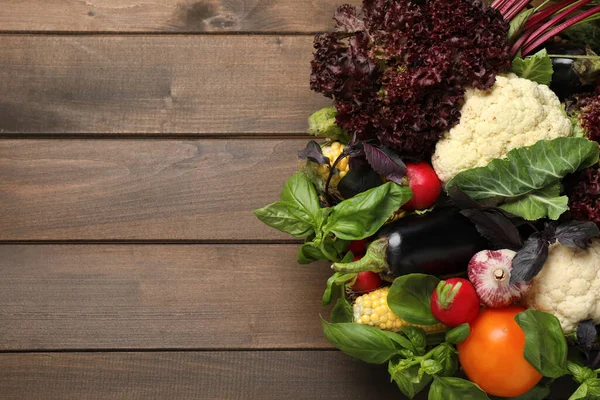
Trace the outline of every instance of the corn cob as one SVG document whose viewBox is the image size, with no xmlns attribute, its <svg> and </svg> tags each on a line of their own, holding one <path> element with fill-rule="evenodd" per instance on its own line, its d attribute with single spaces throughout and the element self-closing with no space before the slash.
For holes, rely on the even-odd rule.
<svg viewBox="0 0 600 400">
<path fill-rule="evenodd" d="M 413 326 L 421 328 L 427 333 L 436 333 L 445 331 L 447 327 L 441 323 L 434 325 L 418 325 L 410 324 L 395 315 L 388 306 L 387 301 L 387 296 L 389 291 L 389 287 L 383 287 L 367 294 L 361 296 L 356 299 L 353 306 L 354 322 L 367 325 L 374 326 L 382 330 L 397 331 L 406 326 Z"/>
<path fill-rule="evenodd" d="M 345 147 L 345 145 L 337 141 L 335 141 L 330 144 L 326 144 L 322 149 L 323 155 L 329 158 L 331 166 L 334 162 L 342 153 Z M 334 173 L 331 180 L 330 187 L 337 188 L 339 181 L 349 172 L 348 157 L 345 157 L 340 160 L 336 166 L 338 173 Z M 327 181 L 329 174 L 330 166 L 325 164 L 317 166 L 317 172 L 320 178 L 325 182 Z"/>
</svg>

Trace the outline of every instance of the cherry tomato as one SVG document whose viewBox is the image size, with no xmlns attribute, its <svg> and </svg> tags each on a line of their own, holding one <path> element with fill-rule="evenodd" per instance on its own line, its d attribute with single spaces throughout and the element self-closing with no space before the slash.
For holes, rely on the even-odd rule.
<svg viewBox="0 0 600 400">
<path fill-rule="evenodd" d="M 351 241 L 349 246 L 348 251 L 350 251 L 356 256 L 361 255 L 361 256 L 365 254 L 367 245 L 368 243 L 368 239 L 363 239 L 361 240 L 357 240 Z"/>
<path fill-rule="evenodd" d="M 413 196 L 402 208 L 408 211 L 426 209 L 432 206 L 438 198 L 440 194 L 442 186 L 439 178 L 431 166 L 425 162 L 421 162 L 416 164 L 406 163 L 407 171 L 408 185 L 413 192 Z"/>
<path fill-rule="evenodd" d="M 525 360 L 523 353 L 525 342 L 525 334 L 513 318 L 525 308 L 513 306 L 502 309 L 485 309 L 471 324 L 471 333 L 467 340 L 457 345 L 460 362 L 468 378 L 489 394 L 504 397 L 514 397 L 524 394 L 534 387 L 542 378 L 541 374 Z"/>
<path fill-rule="evenodd" d="M 383 282 L 379 274 L 369 271 L 364 272 L 359 272 L 356 280 L 353 286 L 352 285 L 352 290 L 357 293 L 365 293 L 373 291 L 381 287 Z"/>
</svg>

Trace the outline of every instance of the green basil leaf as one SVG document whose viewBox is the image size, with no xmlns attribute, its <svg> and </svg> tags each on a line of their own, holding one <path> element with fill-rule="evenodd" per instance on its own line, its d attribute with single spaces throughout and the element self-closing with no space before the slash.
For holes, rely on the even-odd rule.
<svg viewBox="0 0 600 400">
<path fill-rule="evenodd" d="M 297 256 L 297 262 L 300 264 L 308 264 L 316 261 L 323 260 L 328 260 L 328 257 L 322 253 L 322 251 L 317 247 L 315 247 L 315 242 L 307 242 L 300 246 Z"/>
<path fill-rule="evenodd" d="M 417 350 L 411 341 L 405 337 L 397 333 L 389 331 L 382 331 L 385 335 L 398 345 L 399 350 L 404 349 L 411 351 L 412 355 L 417 355 Z"/>
<path fill-rule="evenodd" d="M 453 344 L 457 344 L 463 342 L 469 337 L 470 333 L 470 327 L 468 323 L 465 323 L 458 326 L 447 332 L 446 337 L 446 341 Z"/>
<path fill-rule="evenodd" d="M 336 272 L 327 280 L 326 287 L 322 299 L 322 305 L 326 306 L 331 303 L 334 295 L 340 287 L 343 289 L 344 285 L 349 282 L 356 279 L 357 275 L 356 273 L 344 274 Z"/>
<path fill-rule="evenodd" d="M 587 394 L 588 390 L 587 385 L 583 382 L 578 388 L 569 398 L 569 400 L 581 400 L 588 399 Z"/>
<path fill-rule="evenodd" d="M 447 191 L 456 186 L 474 200 L 494 199 L 494 201 L 508 203 L 522 199 L 533 193 L 540 198 L 535 199 L 539 207 L 542 197 L 538 191 L 561 181 L 563 177 L 580 169 L 588 167 L 598 162 L 598 145 L 585 138 L 574 138 L 570 137 L 550 140 L 542 140 L 531 146 L 518 148 L 511 150 L 504 159 L 493 159 L 487 166 L 470 169 L 457 174 L 447 185 Z M 563 200 L 555 199 L 545 206 L 552 210 L 552 216 L 559 214 Z M 526 207 L 515 207 L 514 211 L 524 218 L 528 218 Z M 542 192 L 546 197 L 549 192 Z"/>
<path fill-rule="evenodd" d="M 426 359 L 428 360 L 423 360 L 421 364 L 421 370 L 426 374 L 431 375 L 435 375 L 442 371 L 443 367 L 440 363 L 435 360 L 431 359 Z"/>
<path fill-rule="evenodd" d="M 590 400 L 600 400 L 600 379 L 590 379 L 583 383 L 582 383 L 569 399 L 570 400 L 577 400 L 581 399 Z"/>
<path fill-rule="evenodd" d="M 427 341 L 427 336 L 425 331 L 421 328 L 416 327 L 412 326 L 405 326 L 401 328 L 402 333 L 404 333 L 409 341 L 411 342 L 415 350 L 415 354 L 424 355 L 426 351 Z"/>
<path fill-rule="evenodd" d="M 349 199 L 343 201 L 334 207 L 323 230 L 326 234 L 330 232 L 334 234 L 339 238 L 347 240 L 359 240 L 371 236 L 376 233 L 396 210 L 397 210 L 412 197 L 412 192 L 408 187 L 400 186 L 391 182 L 382 185 L 359 194 Z"/>
<path fill-rule="evenodd" d="M 313 226 L 317 226 L 317 220 L 322 217 L 319 216 L 321 209 L 316 189 L 308 177 L 302 172 L 298 172 L 290 177 L 286 182 L 280 195 L 280 200 L 292 206 L 296 215 L 304 221 L 311 222 Z"/>
<path fill-rule="evenodd" d="M 284 202 L 277 202 L 253 211 L 254 215 L 262 222 L 269 226 L 298 238 L 304 238 L 309 236 L 314 233 L 314 227 L 310 219 L 303 219 L 297 216 L 293 211 L 294 205 Z"/>
<path fill-rule="evenodd" d="M 453 377 L 434 377 L 434 380 L 430 388 L 428 400 L 489 400 L 489 398 L 485 392 L 475 384 L 467 380 Z"/>
<path fill-rule="evenodd" d="M 441 376 L 453 376 L 458 368 L 458 359 L 456 351 L 453 346 L 447 343 L 443 343 L 437 347 L 433 350 L 432 358 L 442 365 L 443 369 L 439 374 Z"/>
<path fill-rule="evenodd" d="M 536 11 L 535 8 L 530 8 L 532 9 L 525 10 L 520 13 L 511 21 L 509 29 L 508 38 L 508 42 L 512 42 L 516 35 L 520 33 L 530 16 Z"/>
<path fill-rule="evenodd" d="M 538 385 L 535 386 L 525 394 L 516 397 L 512 397 L 511 400 L 544 400 L 550 395 L 551 391 L 550 387 Z"/>
<path fill-rule="evenodd" d="M 330 314 L 330 321 L 333 323 L 349 323 L 353 322 L 353 311 L 352 307 L 343 294 L 338 299 Z"/>
<path fill-rule="evenodd" d="M 520 57 L 516 57 L 513 61 L 512 66 L 512 72 L 522 78 L 528 79 L 543 85 L 550 85 L 552 80 L 553 70 L 552 61 L 547 52 L 546 49 L 543 49 L 535 54 L 527 57 L 524 59 Z"/>
<path fill-rule="evenodd" d="M 431 381 L 433 377 L 424 374 L 419 377 L 420 365 L 415 365 L 395 375 L 391 378 L 397 385 L 401 392 L 410 399 L 413 399 L 415 395 L 422 391 Z M 392 375 L 397 363 L 390 361 L 388 368 L 388 372 Z"/>
<path fill-rule="evenodd" d="M 430 304 L 431 297 L 439 282 L 439 279 L 432 275 L 418 274 L 409 274 L 395 279 L 391 287 L 387 297 L 388 305 L 394 314 L 409 323 L 417 325 L 433 325 L 440 322 L 432 315 Z"/>
<path fill-rule="evenodd" d="M 531 192 L 528 195 L 517 200 L 500 205 L 501 209 L 515 215 L 518 215 L 529 221 L 533 221 L 547 217 L 552 220 L 557 220 L 565 212 L 569 210 L 567 196 L 560 196 L 561 188 L 561 183 L 558 182 L 541 189 Z"/>
<path fill-rule="evenodd" d="M 578 383 L 582 383 L 588 380 L 597 378 L 597 372 L 589 368 L 569 361 L 567 364 L 568 371 Z"/>
<path fill-rule="evenodd" d="M 386 362 L 392 357 L 398 353 L 397 349 L 393 341 L 385 334 L 380 329 L 366 325 L 362 325 L 355 323 L 329 323 L 322 319 L 322 326 L 326 339 L 338 349 L 351 356 L 366 362 L 376 364 L 381 364 Z"/>
<path fill-rule="evenodd" d="M 524 332 L 526 340 L 524 351 L 524 356 L 527 361 L 543 375 L 552 378 L 557 378 L 567 374 L 567 344 L 559 322 L 557 318 L 550 314 L 536 310 L 528 310 L 518 314 L 515 318 L 515 320 Z"/>
</svg>

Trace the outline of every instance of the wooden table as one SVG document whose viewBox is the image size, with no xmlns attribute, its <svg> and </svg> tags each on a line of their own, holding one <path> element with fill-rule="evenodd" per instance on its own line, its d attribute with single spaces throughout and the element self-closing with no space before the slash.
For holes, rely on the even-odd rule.
<svg viewBox="0 0 600 400">
<path fill-rule="evenodd" d="M 330 271 L 325 264 L 302 266 L 295 264 L 296 241 L 262 225 L 250 211 L 276 200 L 284 181 L 299 167 L 295 152 L 304 146 L 307 116 L 330 102 L 308 88 L 313 33 L 331 28 L 334 0 L 0 0 L 0 352 L 0 399 L 337 399 L 400 398 L 384 369 L 357 362 L 335 350 L 323 339 L 319 321 L 321 294 Z"/>
</svg>

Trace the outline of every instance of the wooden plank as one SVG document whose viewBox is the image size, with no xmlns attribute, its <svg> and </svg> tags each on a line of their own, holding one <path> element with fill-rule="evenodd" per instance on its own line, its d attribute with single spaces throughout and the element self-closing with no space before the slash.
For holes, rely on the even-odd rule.
<svg viewBox="0 0 600 400">
<path fill-rule="evenodd" d="M 137 0 L 94 0 L 90 1 L 78 0 L 0 0 L 0 26 L 2 30 L 11 31 L 112 32 L 293 32 L 304 33 L 333 29 L 332 15 L 334 11 L 342 2 L 335 0 Z M 346 2 L 360 6 L 360 0 L 351 0 Z"/>
<path fill-rule="evenodd" d="M 236 352 L 83 353 L 17 354 L 0 354 L 0 391 L 4 400 L 56 399 L 61 400 L 126 399 L 130 400 L 199 399 L 219 400 L 254 399 L 312 399 L 403 399 L 396 386 L 389 382 L 385 366 L 370 365 L 352 360 L 340 352 L 324 351 Z"/>
<path fill-rule="evenodd" d="M 216 349 L 331 348 L 322 335 L 319 314 L 327 315 L 328 310 L 321 306 L 321 296 L 331 271 L 326 263 L 304 266 L 295 263 L 296 245 L 1 245 L 0 253 L 0 350 L 113 349 Z"/>
<path fill-rule="evenodd" d="M 279 232 L 264 225 L 253 216 L 252 210 L 278 200 L 283 183 L 301 166 L 296 153 L 305 146 L 305 140 L 213 140 L 187 141 L 159 140 L 0 140 L 0 240 L 22 241 L 33 240 L 146 240 L 161 241 L 184 240 L 193 241 L 294 240 L 291 236 Z"/>
<path fill-rule="evenodd" d="M 306 134 L 308 115 L 331 101 L 309 90 L 310 60 L 312 56 L 312 37 L 305 36 L 22 36 L 0 35 L 0 132 L 8 133 L 105 134 L 191 134 L 196 135 L 241 134 Z"/>
</svg>

